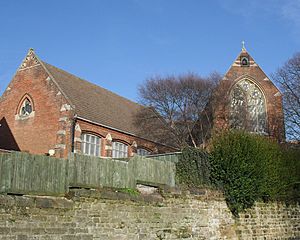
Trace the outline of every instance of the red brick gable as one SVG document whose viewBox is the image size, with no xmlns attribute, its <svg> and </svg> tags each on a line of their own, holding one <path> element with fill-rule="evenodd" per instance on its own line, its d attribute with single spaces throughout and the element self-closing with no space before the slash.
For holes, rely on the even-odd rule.
<svg viewBox="0 0 300 240">
<path fill-rule="evenodd" d="M 241 80 L 246 79 L 252 82 L 261 90 L 264 95 L 266 103 L 267 121 L 267 134 L 270 136 L 275 138 L 279 141 L 283 141 L 285 138 L 284 125 L 281 94 L 279 90 L 263 71 L 248 52 L 244 49 L 243 49 L 231 66 L 225 75 L 216 91 L 214 106 L 214 120 L 215 130 L 229 127 L 229 114 L 230 94 L 233 86 Z M 242 61 L 244 57 L 248 59 L 248 65 L 243 65 Z"/>
<path fill-rule="evenodd" d="M 38 58 L 31 48 L 16 73 L 0 100 L 0 148 L 12 150 L 28 151 L 32 153 L 41 154 L 55 153 L 56 157 L 67 157 L 70 152 L 74 150 L 77 152 L 81 152 L 81 133 L 89 132 L 95 135 L 100 135 L 103 139 L 103 143 L 102 156 L 111 156 L 111 145 L 114 140 L 125 141 L 129 149 L 128 153 L 133 154 L 137 148 L 147 148 L 154 152 L 159 152 L 174 151 L 174 149 L 157 143 L 139 135 L 133 118 L 142 106 L 100 87 L 88 82 L 42 61 Z M 29 114 L 25 116 L 20 115 L 20 110 L 25 100 L 30 102 L 33 111 Z M 107 135 L 112 136 L 112 140 L 105 140 Z"/>
<path fill-rule="evenodd" d="M 39 154 L 47 154 L 50 149 L 55 149 L 59 156 L 63 156 L 67 152 L 69 147 L 67 143 L 66 139 L 70 138 L 70 122 L 60 122 L 63 117 L 72 115 L 72 108 L 63 111 L 62 106 L 69 106 L 69 103 L 63 95 L 55 82 L 51 78 L 38 58 L 31 48 L 26 57 L 20 66 L 16 73 L 0 100 L 0 121 L 6 124 L 0 127 L 0 148 L 26 151 Z M 27 116 L 20 116 L 19 110 L 23 100 L 27 98 L 30 100 L 33 110 L 31 114 Z"/>
</svg>

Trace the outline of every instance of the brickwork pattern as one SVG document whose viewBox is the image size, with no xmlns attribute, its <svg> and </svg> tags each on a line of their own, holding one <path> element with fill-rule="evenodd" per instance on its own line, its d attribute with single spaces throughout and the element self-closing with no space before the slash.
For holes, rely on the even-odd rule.
<svg viewBox="0 0 300 240">
<path fill-rule="evenodd" d="M 5 134 L 6 130 L 10 132 L 18 149 L 15 150 L 27 151 L 34 154 L 47 154 L 50 149 L 56 150 L 58 157 L 62 157 L 68 151 L 65 140 L 69 138 L 70 132 L 68 121 L 68 118 L 62 126 L 58 120 L 64 115 L 70 116 L 70 111 L 60 111 L 62 105 L 67 104 L 67 102 L 41 65 L 18 71 L 1 98 L 0 103 L 0 119 L 5 119 L 7 125 L 2 127 L 0 135 Z M 26 94 L 31 97 L 35 113 L 33 117 L 27 118 L 17 118 L 18 114 L 18 107 L 22 98 Z M 11 142 L 5 140 L 8 138 L 0 136 L 0 139 L 4 140 L 0 144 L 7 149 L 15 149 L 14 146 L 8 146 Z M 59 131 L 64 130 L 65 132 Z"/>
<path fill-rule="evenodd" d="M 269 204 L 257 204 L 253 210 L 241 216 L 240 220 L 235 220 L 228 209 L 223 198 L 215 194 L 208 194 L 205 190 L 203 195 L 170 195 L 162 197 L 158 195 L 138 196 L 119 192 L 78 190 L 70 194 L 70 200 L 63 198 L 16 196 L 0 196 L 0 239 L 28 240 L 33 239 L 38 240 L 42 239 L 61 240 L 97 240 L 101 239 L 112 240 L 133 240 L 196 239 L 300 239 L 299 222 L 300 218 L 299 206 L 289 206 Z"/>
<path fill-rule="evenodd" d="M 240 218 L 236 220 L 238 225 L 237 231 L 241 239 L 283 239 L 287 239 L 288 235 L 290 237 L 288 239 L 300 239 L 300 205 L 286 207 L 284 204 L 274 203 L 270 203 L 266 204 L 260 203 L 256 203 L 254 207 L 248 210 L 244 213 L 240 214 Z"/>
<path fill-rule="evenodd" d="M 135 143 L 139 147 L 145 148 L 154 153 L 162 153 L 171 151 L 175 150 L 161 145 L 133 136 L 122 133 L 115 130 L 109 129 L 98 125 L 94 125 L 87 122 L 81 120 L 77 120 L 77 124 L 80 128 L 80 132 L 78 131 L 75 132 L 76 136 L 76 140 L 75 146 L 76 152 L 80 153 L 80 135 L 85 132 L 94 134 L 100 136 L 102 143 L 101 156 L 107 157 L 111 157 L 111 141 L 107 137 L 108 133 L 113 141 L 120 141 L 128 145 L 129 156 L 132 156 L 135 150 Z"/>
<path fill-rule="evenodd" d="M 219 85 L 215 95 L 214 110 L 214 119 L 215 129 L 224 129 L 228 128 L 229 118 L 229 110 L 230 94 L 231 90 L 235 84 L 239 81 L 243 79 L 248 79 L 256 84 L 262 91 L 266 99 L 267 121 L 268 135 L 276 139 L 280 142 L 285 139 L 285 134 L 283 114 L 282 103 L 282 97 L 280 92 L 259 66 L 255 63 L 252 57 L 246 52 L 241 52 L 239 56 L 235 62 L 230 68 Z M 244 56 L 250 57 L 250 67 L 242 67 L 238 65 L 239 59 Z"/>
<path fill-rule="evenodd" d="M 153 152 L 165 152 L 174 151 L 174 149 L 162 146 L 153 142 L 118 131 L 89 122 L 85 121 L 77 120 L 77 126 L 74 128 L 75 120 L 75 108 L 62 91 L 47 69 L 43 67 L 45 64 L 37 58 L 32 49 L 31 49 L 13 78 L 0 100 L 0 148 L 12 150 L 29 152 L 35 154 L 48 154 L 50 149 L 55 151 L 55 157 L 67 158 L 69 153 L 73 150 L 80 153 L 81 147 L 81 141 L 80 137 L 82 132 L 89 132 L 102 137 L 102 143 L 101 156 L 110 158 L 111 154 L 110 142 L 105 138 L 107 134 L 111 134 L 113 140 L 118 140 L 128 144 L 128 152 L 129 156 L 133 155 L 135 148 L 131 148 L 133 142 L 137 143 L 137 146 L 141 146 Z M 30 117 L 19 117 L 19 108 L 26 95 L 31 100 L 34 112 Z M 113 109 L 99 109 L 99 111 L 113 111 Z"/>
</svg>

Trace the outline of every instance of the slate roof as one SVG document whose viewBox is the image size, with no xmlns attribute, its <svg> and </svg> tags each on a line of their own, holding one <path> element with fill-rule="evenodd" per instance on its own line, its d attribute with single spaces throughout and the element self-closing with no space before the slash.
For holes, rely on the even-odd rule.
<svg viewBox="0 0 300 240">
<path fill-rule="evenodd" d="M 134 118 L 140 109 L 145 107 L 138 104 L 116 94 L 99 86 L 82 79 L 47 63 L 43 62 L 43 64 L 52 76 L 63 92 L 75 107 L 75 111 L 78 116 L 96 123 L 138 136 L 140 131 L 134 123 Z"/>
</svg>

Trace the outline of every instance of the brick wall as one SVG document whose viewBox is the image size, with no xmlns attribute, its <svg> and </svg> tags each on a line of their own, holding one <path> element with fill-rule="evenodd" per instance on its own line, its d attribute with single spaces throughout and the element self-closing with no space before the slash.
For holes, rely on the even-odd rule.
<svg viewBox="0 0 300 240">
<path fill-rule="evenodd" d="M 136 152 L 136 146 L 143 147 L 152 152 L 159 153 L 163 152 L 174 151 L 174 149 L 170 148 L 136 137 L 117 131 L 112 130 L 86 121 L 77 120 L 77 124 L 74 129 L 74 110 L 73 108 L 52 78 L 44 68 L 31 49 L 13 78 L 0 100 L 0 148 L 4 149 L 29 152 L 35 154 L 48 154 L 50 149 L 55 151 L 55 157 L 67 158 L 73 147 L 78 153 L 80 152 L 81 136 L 81 132 L 89 132 L 102 137 L 102 143 L 101 156 L 111 157 L 111 140 L 118 140 L 128 145 L 129 156 Z M 28 117 L 20 117 L 19 114 L 22 103 L 26 97 L 32 102 L 33 112 Z M 75 140 L 73 146 L 73 129 Z"/>
<path fill-rule="evenodd" d="M 282 97 L 280 92 L 259 66 L 255 62 L 251 56 L 246 52 L 242 52 L 225 75 L 218 88 L 215 95 L 214 110 L 214 121 L 215 129 L 221 129 L 228 128 L 229 118 L 230 94 L 231 90 L 235 84 L 239 81 L 243 79 L 247 79 L 251 81 L 259 87 L 263 93 L 265 97 L 266 103 L 267 119 L 267 131 L 270 136 L 276 139 L 280 142 L 285 139 L 285 134 L 283 114 L 282 103 Z M 240 64 L 240 57 L 247 56 L 250 61 L 250 66 L 246 67 L 242 67 Z"/>
<path fill-rule="evenodd" d="M 1 98 L 0 103 L 0 117 L 1 121 L 0 142 L 0 148 L 25 151 L 36 154 L 46 154 L 51 149 L 56 150 L 57 157 L 63 156 L 68 150 L 65 144 L 70 137 L 70 126 L 69 122 L 61 122 L 60 119 L 65 115 L 69 116 L 69 111 L 65 111 L 62 106 L 67 103 L 64 97 L 41 65 L 37 65 L 32 67 L 27 68 L 17 71 L 16 74 Z M 34 115 L 26 118 L 20 118 L 18 116 L 20 105 L 24 96 L 28 96 L 32 100 Z"/>
<path fill-rule="evenodd" d="M 286 206 L 282 204 L 257 204 L 253 209 L 242 215 L 240 219 L 234 219 L 228 209 L 224 200 L 219 194 L 203 190 L 196 195 L 186 194 L 188 195 L 169 194 L 162 196 L 157 194 L 153 195 L 135 195 L 112 191 L 77 190 L 69 194 L 69 200 L 65 198 L 60 198 L 25 196 L 0 196 L 0 240 L 17 239 L 21 240 L 38 239 L 65 240 L 90 240 L 94 239 L 117 240 L 136 240 L 191 239 L 300 239 L 299 223 L 300 219 L 299 206 Z"/>
<path fill-rule="evenodd" d="M 266 204 L 262 203 L 256 203 L 254 207 L 248 210 L 244 213 L 240 214 L 240 218 L 236 220 L 237 226 L 237 232 L 241 239 L 260 239 L 263 235 L 267 239 L 300 239 L 300 205 L 294 205 L 288 206 L 284 204 L 280 203 L 270 203 Z"/>
<path fill-rule="evenodd" d="M 82 133 L 89 133 L 97 135 L 101 138 L 101 156 L 107 157 L 111 157 L 111 149 L 112 141 L 118 141 L 122 142 L 128 146 L 129 157 L 133 155 L 139 147 L 144 148 L 154 153 L 159 153 L 170 152 L 174 151 L 174 149 L 137 137 L 130 135 L 98 125 L 92 124 L 88 122 L 79 119 L 76 121 L 75 136 L 75 148 L 76 152 L 81 153 L 81 141 L 80 137 Z"/>
</svg>

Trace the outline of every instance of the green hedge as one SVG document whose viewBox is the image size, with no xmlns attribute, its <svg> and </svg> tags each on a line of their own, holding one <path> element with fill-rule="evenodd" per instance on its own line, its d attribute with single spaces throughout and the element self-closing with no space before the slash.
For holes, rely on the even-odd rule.
<svg viewBox="0 0 300 240">
<path fill-rule="evenodd" d="M 282 149 L 279 144 L 265 137 L 248 133 L 235 131 L 228 131 L 217 137 L 213 141 L 213 147 L 210 155 L 211 177 L 213 183 L 224 190 L 225 197 L 229 207 L 235 215 L 246 208 L 251 207 L 255 201 L 261 200 L 265 201 L 274 200 L 279 200 L 289 202 L 299 201 L 299 165 L 300 157 L 299 150 L 294 150 L 286 148 Z"/>
<path fill-rule="evenodd" d="M 284 184 L 283 188 L 278 195 L 278 200 L 280 200 L 284 201 L 288 203 L 292 202 L 300 202 L 300 149 L 294 149 L 290 147 L 284 147 L 282 150 L 282 159 L 281 180 Z"/>
</svg>

